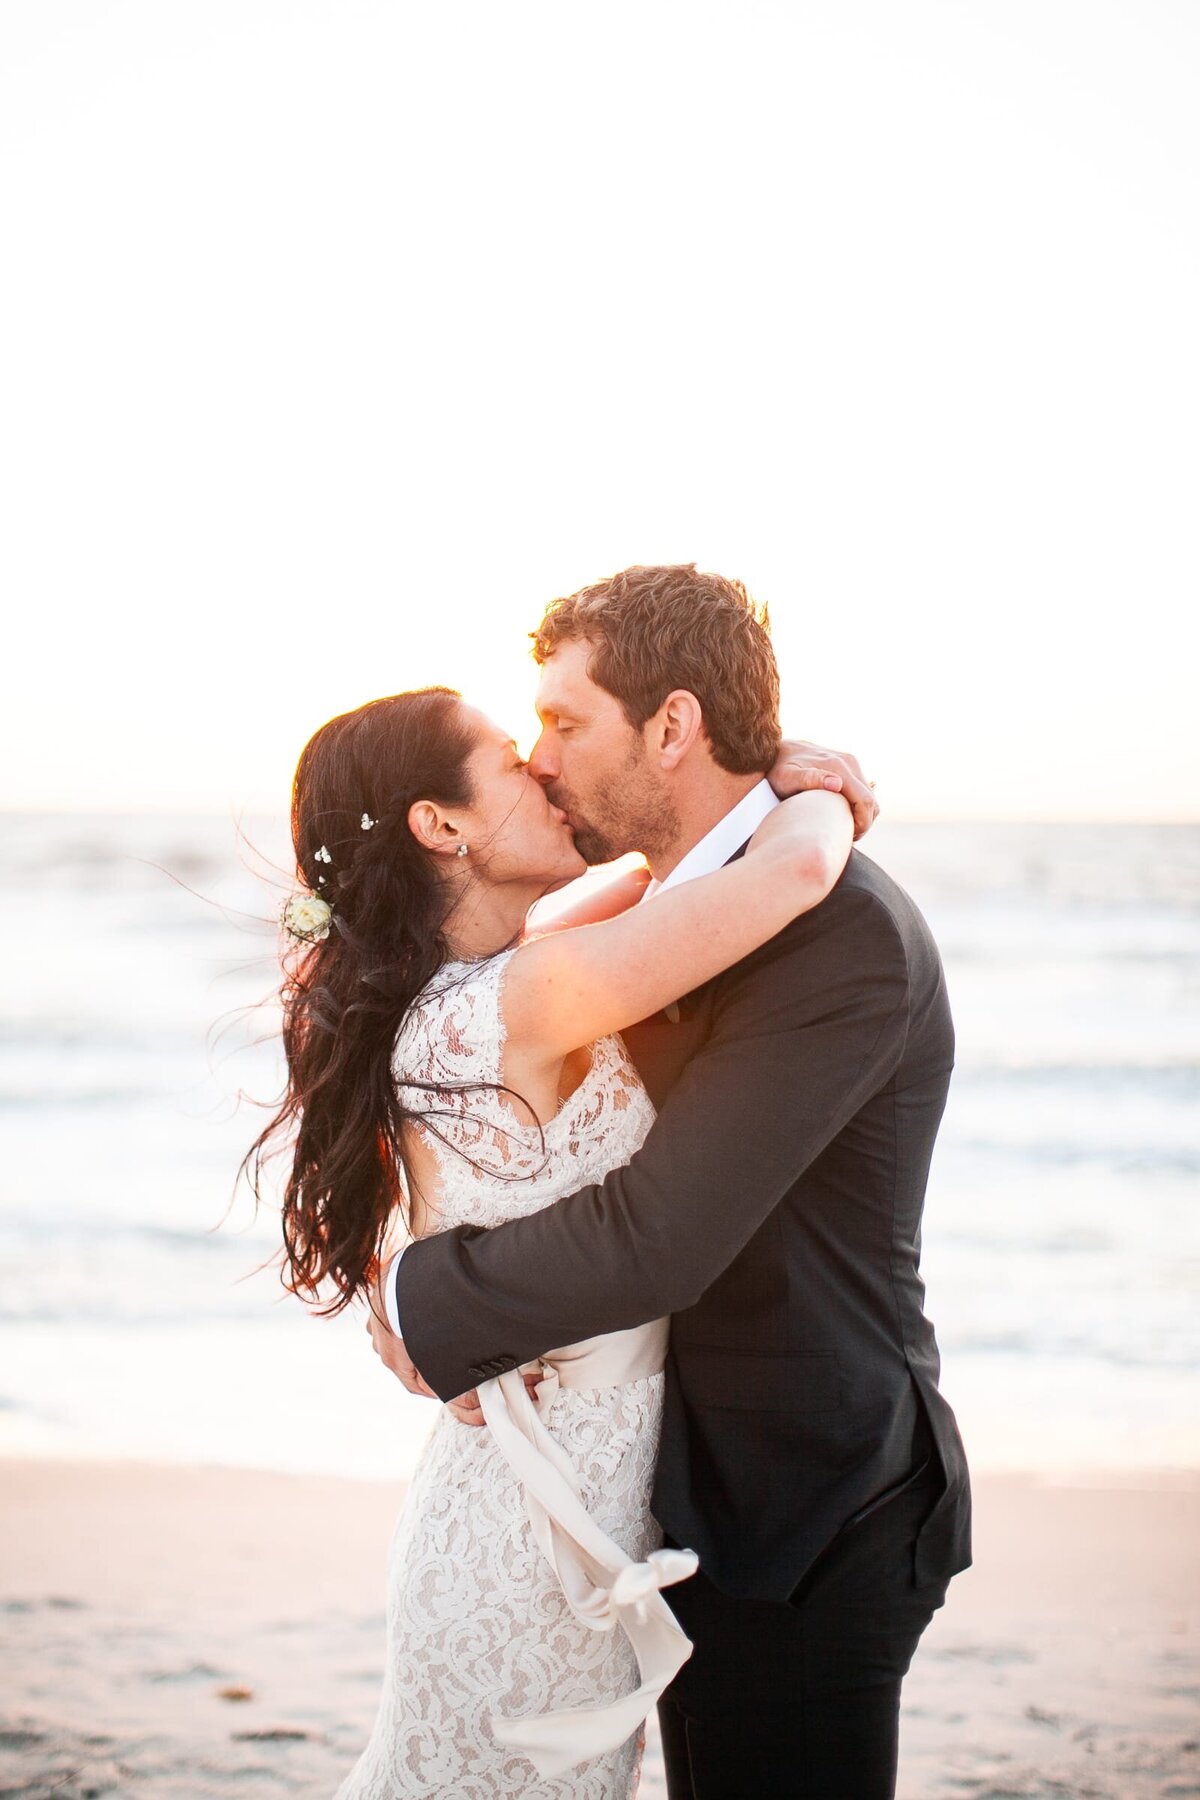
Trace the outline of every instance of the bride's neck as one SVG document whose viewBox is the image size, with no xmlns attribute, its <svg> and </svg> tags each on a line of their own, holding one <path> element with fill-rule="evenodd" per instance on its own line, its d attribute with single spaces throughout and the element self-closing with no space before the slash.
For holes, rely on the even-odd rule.
<svg viewBox="0 0 1200 1800">
<path fill-rule="evenodd" d="M 523 883 L 493 887 L 481 882 L 473 882 L 463 892 L 448 915 L 443 930 L 451 954 L 455 959 L 474 960 L 495 954 L 520 938 L 528 911 L 540 895 Z"/>
</svg>

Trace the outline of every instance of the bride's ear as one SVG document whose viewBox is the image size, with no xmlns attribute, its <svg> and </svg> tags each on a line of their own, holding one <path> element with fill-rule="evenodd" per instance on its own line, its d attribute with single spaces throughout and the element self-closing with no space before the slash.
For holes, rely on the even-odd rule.
<svg viewBox="0 0 1200 1800">
<path fill-rule="evenodd" d="M 418 843 L 436 854 L 447 856 L 456 855 L 460 844 L 464 841 L 461 831 L 448 814 L 434 802 L 420 800 L 411 804 L 407 817 L 408 825 Z"/>
</svg>

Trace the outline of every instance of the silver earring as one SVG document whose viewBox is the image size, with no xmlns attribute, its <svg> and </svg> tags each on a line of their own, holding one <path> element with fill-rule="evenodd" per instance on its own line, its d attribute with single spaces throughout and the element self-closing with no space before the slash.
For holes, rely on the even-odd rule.
<svg viewBox="0 0 1200 1800">
<path fill-rule="evenodd" d="M 469 846 L 464 842 L 459 845 L 455 854 L 460 858 L 465 857 L 469 854 Z"/>
</svg>

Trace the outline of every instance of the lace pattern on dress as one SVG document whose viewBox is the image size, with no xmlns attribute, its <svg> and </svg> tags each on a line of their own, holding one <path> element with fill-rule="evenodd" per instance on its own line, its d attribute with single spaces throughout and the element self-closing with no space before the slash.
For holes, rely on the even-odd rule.
<svg viewBox="0 0 1200 1800">
<path fill-rule="evenodd" d="M 334 1800 L 631 1800 L 637 1786 L 641 1736 L 557 1779 L 541 1780 L 524 1758 L 501 1750 L 490 1734 L 489 1717 L 601 1703 L 638 1686 L 636 1658 L 623 1632 L 596 1633 L 577 1620 L 531 1535 L 522 1488 L 488 1430 L 463 1426 L 444 1410 L 438 1415 L 393 1535 L 387 1569 L 388 1625 L 383 1688 L 373 1735 Z M 630 1160 L 653 1122 L 653 1108 L 618 1037 L 597 1041 L 585 1080 L 543 1128 L 520 1119 L 520 1103 L 495 1090 L 502 1078 L 504 1035 L 501 999 L 510 950 L 483 963 L 448 963 L 417 999 L 398 1034 L 392 1068 L 405 1106 L 431 1116 L 425 1139 L 434 1147 L 438 1172 L 437 1229 L 468 1223 L 488 1227 L 535 1212 Z M 664 1377 L 660 1373 L 618 1387 L 560 1390 L 545 1412 L 545 1424 L 571 1457 L 586 1505 L 602 1529 L 639 1562 L 662 1542 L 648 1508 L 661 1419 Z"/>
<path fill-rule="evenodd" d="M 430 1125 L 418 1127 L 434 1152 L 441 1180 L 438 1201 L 439 1229 L 464 1224 L 493 1225 L 535 1212 L 564 1194 L 598 1179 L 628 1159 L 652 1123 L 653 1109 L 618 1036 L 596 1041 L 589 1071 L 555 1116 L 543 1126 L 512 1091 L 502 1091 L 505 1034 L 501 1001 L 504 979 L 515 948 L 479 963 L 451 962 L 440 971 L 410 1010 L 398 1036 L 392 1065 L 403 1104 L 412 1112 L 428 1114 Z"/>
</svg>

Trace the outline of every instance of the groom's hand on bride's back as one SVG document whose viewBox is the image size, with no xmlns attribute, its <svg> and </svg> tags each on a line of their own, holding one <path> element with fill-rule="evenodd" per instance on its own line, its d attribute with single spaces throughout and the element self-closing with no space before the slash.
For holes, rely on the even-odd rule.
<svg viewBox="0 0 1200 1800">
<path fill-rule="evenodd" d="M 376 1353 L 389 1371 L 396 1376 L 411 1394 L 438 1400 L 438 1396 L 423 1379 L 408 1354 L 403 1341 L 392 1330 L 386 1319 L 372 1310 L 366 1327 Z M 473 1391 L 448 1404 L 449 1410 L 464 1423 L 482 1425 L 484 1421 L 476 1393 Z"/>
<path fill-rule="evenodd" d="M 394 1264 L 393 1258 L 380 1258 L 374 1266 L 373 1279 L 368 1292 L 368 1317 L 366 1328 L 374 1349 L 387 1369 L 396 1376 L 407 1390 L 414 1394 L 434 1399 L 440 1398 L 420 1374 L 408 1353 L 402 1338 L 392 1327 L 384 1295 Z"/>
<path fill-rule="evenodd" d="M 866 779 L 857 758 L 850 753 L 832 751 L 806 741 L 785 739 L 781 744 L 777 759 L 767 777 L 773 790 L 781 798 L 816 789 L 841 792 L 850 804 L 854 819 L 855 837 L 860 838 L 876 820 L 880 810 L 871 785 Z"/>
<path fill-rule="evenodd" d="M 409 1392 L 435 1399 L 439 1398 L 421 1376 L 407 1353 L 403 1340 L 392 1331 L 377 1294 L 372 1296 L 369 1318 L 366 1327 L 376 1353 L 384 1364 Z"/>
<path fill-rule="evenodd" d="M 370 1303 L 370 1314 L 366 1327 L 376 1353 L 389 1371 L 395 1375 L 406 1389 L 413 1394 L 437 1400 L 438 1396 L 422 1377 L 407 1352 L 403 1340 L 394 1333 L 386 1317 L 377 1284 Z M 447 1403 L 448 1410 L 462 1423 L 481 1427 L 485 1421 L 476 1390 Z M 524 1378 L 531 1397 L 535 1396 L 540 1374 L 526 1372 Z"/>
</svg>

